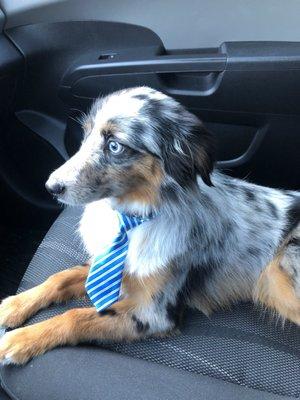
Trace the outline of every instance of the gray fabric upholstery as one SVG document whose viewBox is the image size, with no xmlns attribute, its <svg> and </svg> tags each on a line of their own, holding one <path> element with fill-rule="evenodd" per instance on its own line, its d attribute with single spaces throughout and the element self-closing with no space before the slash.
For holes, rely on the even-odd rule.
<svg viewBox="0 0 300 400">
<path fill-rule="evenodd" d="M 199 398 L 199 390 L 206 394 L 206 399 L 216 399 L 220 393 L 222 398 L 279 398 L 274 395 L 296 398 L 300 396 L 300 329 L 288 323 L 284 326 L 250 304 L 238 305 L 228 312 L 219 312 L 208 318 L 193 310 L 188 314 L 180 336 L 164 339 L 150 339 L 135 343 L 96 343 L 92 346 L 81 346 L 57 349 L 31 361 L 24 367 L 3 367 L 1 373 L 3 386 L 16 398 L 22 399 L 93 399 L 97 398 L 112 399 L 122 394 L 122 398 L 143 399 L 171 398 L 186 399 Z M 84 251 L 76 230 L 79 221 L 81 210 L 69 209 L 64 211 L 49 231 L 29 266 L 19 289 L 20 292 L 40 283 L 53 273 L 86 260 L 87 256 Z M 28 323 L 36 322 L 62 312 L 69 308 L 91 306 L 87 299 L 73 301 L 63 305 L 54 305 L 35 316 Z M 112 368 L 109 363 L 115 366 L 114 370 L 108 373 Z M 109 388 L 109 381 L 115 389 Z"/>
<path fill-rule="evenodd" d="M 56 349 L 50 352 L 21 368 L 11 367 L 6 367 L 2 373 L 3 385 L 5 389 L 13 399 L 24 400 L 200 400 L 286 400 L 291 398 L 283 396 L 278 396 L 204 376 L 195 374 L 145 361 L 132 358 L 111 352 L 86 346 L 81 346 L 74 348 Z"/>
</svg>

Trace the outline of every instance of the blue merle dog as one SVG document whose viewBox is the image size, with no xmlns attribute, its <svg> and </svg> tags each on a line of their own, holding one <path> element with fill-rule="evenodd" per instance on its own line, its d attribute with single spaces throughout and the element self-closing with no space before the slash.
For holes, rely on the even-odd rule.
<svg viewBox="0 0 300 400">
<path fill-rule="evenodd" d="M 20 364 L 56 346 L 98 339 L 133 340 L 152 335 L 166 335 L 179 327 L 185 307 L 195 307 L 207 315 L 220 307 L 224 307 L 241 300 L 251 300 L 275 311 L 282 317 L 300 325 L 300 197 L 298 192 L 278 190 L 260 186 L 227 176 L 214 168 L 214 146 L 212 138 L 199 119 L 172 98 L 148 87 L 137 87 L 116 92 L 96 101 L 83 121 L 85 135 L 80 150 L 51 175 L 47 183 L 48 189 L 61 203 L 86 206 L 79 226 L 82 239 L 91 257 L 98 253 L 100 241 L 104 242 L 112 230 L 110 215 L 116 210 L 128 214 L 146 217 L 150 215 L 154 217 L 131 231 L 122 285 L 122 294 L 119 301 L 99 314 L 94 307 L 76 309 L 42 322 L 10 331 L 0 340 L 0 362 Z M 90 262 L 50 276 L 44 283 L 26 292 L 8 298 L 0 305 L 0 325 L 15 328 L 32 315 L 49 304 L 85 295 L 85 284 L 90 264 Z"/>
</svg>

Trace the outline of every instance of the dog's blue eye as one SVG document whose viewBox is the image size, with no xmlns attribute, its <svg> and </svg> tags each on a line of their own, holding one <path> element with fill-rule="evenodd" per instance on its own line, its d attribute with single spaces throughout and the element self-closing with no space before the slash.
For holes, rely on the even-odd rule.
<svg viewBox="0 0 300 400">
<path fill-rule="evenodd" d="M 124 147 L 123 145 L 116 141 L 110 141 L 108 145 L 108 147 L 111 153 L 115 154 L 119 154 L 123 151 Z"/>
</svg>

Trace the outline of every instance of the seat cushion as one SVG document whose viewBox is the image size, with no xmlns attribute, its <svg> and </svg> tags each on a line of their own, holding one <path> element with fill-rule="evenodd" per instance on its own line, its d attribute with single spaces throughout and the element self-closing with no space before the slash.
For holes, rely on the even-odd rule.
<svg viewBox="0 0 300 400">
<path fill-rule="evenodd" d="M 23 367 L 7 366 L 1 368 L 2 385 L 13 398 L 26 399 L 95 399 L 95 395 L 102 399 L 110 399 L 115 397 L 152 399 L 163 398 L 199 398 L 199 389 L 206 393 L 206 399 L 215 399 L 217 393 L 221 393 L 221 398 L 236 399 L 245 398 L 279 398 L 275 394 L 283 398 L 297 398 L 300 394 L 300 328 L 288 322 L 283 326 L 280 322 L 250 304 L 241 304 L 227 311 L 218 312 L 208 318 L 197 311 L 189 311 L 180 336 L 163 339 L 153 338 L 133 343 L 97 343 L 56 349 L 31 361 Z M 71 208 L 63 211 L 44 239 L 26 271 L 18 291 L 22 292 L 42 282 L 51 274 L 85 261 L 88 257 L 77 233 L 77 229 L 82 209 Z M 31 324 L 61 313 L 70 308 L 91 306 L 88 299 L 72 300 L 66 304 L 52 306 L 33 317 L 27 324 Z M 155 379 L 155 384 L 148 382 Z"/>
</svg>

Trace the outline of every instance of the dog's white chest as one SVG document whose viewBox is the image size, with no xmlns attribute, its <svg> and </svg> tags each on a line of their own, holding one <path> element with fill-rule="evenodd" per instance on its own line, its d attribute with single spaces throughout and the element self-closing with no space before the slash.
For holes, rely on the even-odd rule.
<svg viewBox="0 0 300 400">
<path fill-rule="evenodd" d="M 97 255 L 106 245 L 110 245 L 115 238 L 119 231 L 119 222 L 117 214 L 111 207 L 109 201 L 105 200 L 101 200 L 89 204 L 86 206 L 80 222 L 80 226 L 79 231 L 86 249 L 91 256 Z"/>
<path fill-rule="evenodd" d="M 172 258 L 178 253 L 178 246 L 165 246 L 168 241 L 176 243 L 174 235 L 170 234 L 169 224 L 166 222 L 165 229 L 156 224 L 151 228 L 152 222 L 148 221 L 127 232 L 129 243 L 125 269 L 131 274 L 143 277 L 156 272 L 159 269 L 166 267 Z M 91 257 L 101 254 L 104 247 L 110 246 L 120 231 L 120 224 L 118 215 L 111 207 L 110 200 L 102 200 L 88 204 L 85 208 L 82 218 L 81 218 L 79 231 L 86 249 Z M 159 235 L 161 231 L 165 232 L 161 240 Z"/>
</svg>

